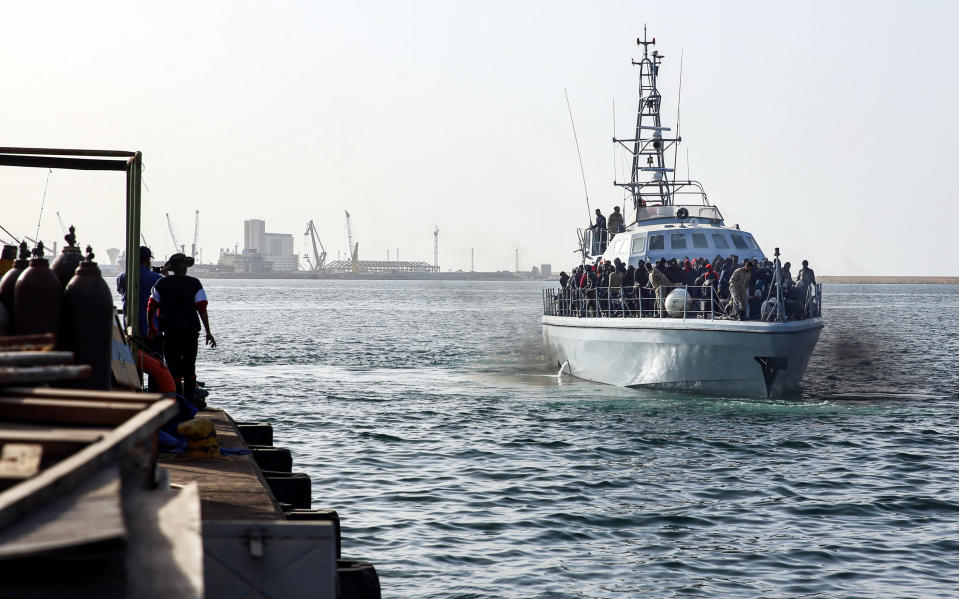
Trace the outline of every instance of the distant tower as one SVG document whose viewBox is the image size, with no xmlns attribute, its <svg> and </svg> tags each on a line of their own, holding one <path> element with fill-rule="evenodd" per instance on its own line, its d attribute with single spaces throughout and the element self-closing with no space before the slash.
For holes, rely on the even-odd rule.
<svg viewBox="0 0 959 599">
<path fill-rule="evenodd" d="M 471 267 L 470 271 L 475 273 L 475 249 L 471 247 Z"/>
<path fill-rule="evenodd" d="M 515 267 L 514 272 L 519 272 L 519 252 L 518 247 L 515 251 Z"/>
<path fill-rule="evenodd" d="M 390 260 L 390 249 L 387 249 L 387 256 L 386 261 L 389 262 Z"/>
<path fill-rule="evenodd" d="M 437 271 L 439 271 L 438 258 L 438 236 L 439 230 L 437 225 L 434 229 L 433 236 L 434 234 L 434 262 L 433 264 Z"/>
<path fill-rule="evenodd" d="M 396 248 L 395 259 L 398 263 L 399 259 L 399 248 Z"/>
</svg>

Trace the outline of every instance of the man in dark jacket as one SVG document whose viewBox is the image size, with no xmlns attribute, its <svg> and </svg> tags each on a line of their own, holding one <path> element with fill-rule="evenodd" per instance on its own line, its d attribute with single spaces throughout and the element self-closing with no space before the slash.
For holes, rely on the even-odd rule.
<svg viewBox="0 0 959 599">
<path fill-rule="evenodd" d="M 594 231 L 594 248 L 598 243 L 598 252 L 601 253 L 605 251 L 607 242 L 607 222 L 605 216 L 602 215 L 601 211 L 598 207 L 595 211 L 595 224 L 591 227 Z"/>
<path fill-rule="evenodd" d="M 210 331 L 207 310 L 207 299 L 200 280 L 186 275 L 187 268 L 194 264 L 194 259 L 181 253 L 172 255 L 162 269 L 167 272 L 173 271 L 173 275 L 162 278 L 154 285 L 148 305 L 149 336 L 152 340 L 162 331 L 164 356 L 177 386 L 177 391 L 189 401 L 195 402 L 196 379 L 195 366 L 201 320 L 206 333 L 206 344 L 216 348 L 216 342 Z M 159 312 L 159 328 L 154 325 L 153 316 Z"/>
</svg>

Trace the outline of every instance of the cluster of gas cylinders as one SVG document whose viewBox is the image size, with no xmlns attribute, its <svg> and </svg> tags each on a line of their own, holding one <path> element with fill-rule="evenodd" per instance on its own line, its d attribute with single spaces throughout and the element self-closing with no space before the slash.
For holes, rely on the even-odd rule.
<svg viewBox="0 0 959 599">
<path fill-rule="evenodd" d="M 93 389 L 110 389 L 111 383 L 112 344 L 115 318 L 112 294 L 97 265 L 91 248 L 87 245 L 85 257 L 76 244 L 75 228 L 71 226 L 65 238 L 67 244 L 51 265 L 45 257 L 42 241 L 30 252 L 25 241 L 20 244 L 18 257 L 16 246 L 4 246 L 0 270 L 8 268 L 0 280 L 0 335 L 55 334 L 57 350 L 74 352 L 74 363 L 91 365 L 91 378 L 71 381 L 68 386 Z"/>
</svg>

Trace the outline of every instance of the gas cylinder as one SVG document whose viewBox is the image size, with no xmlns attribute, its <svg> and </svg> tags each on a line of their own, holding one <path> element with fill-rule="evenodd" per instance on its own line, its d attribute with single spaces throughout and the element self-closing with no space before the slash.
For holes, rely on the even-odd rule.
<svg viewBox="0 0 959 599">
<path fill-rule="evenodd" d="M 24 270 L 29 266 L 29 258 L 30 254 L 26 242 L 24 241 L 20 243 L 19 253 L 20 251 L 19 259 L 15 260 L 11 269 L 6 272 L 0 280 L 0 301 L 6 308 L 11 319 L 14 313 L 14 293 L 16 281 Z M 9 331 L 13 331 L 13 327 L 9 327 Z"/>
<path fill-rule="evenodd" d="M 114 315 L 113 296 L 96 263 L 91 247 L 86 246 L 86 259 L 80 263 L 64 291 L 60 346 L 74 353 L 76 364 L 90 364 L 93 374 L 90 379 L 74 381 L 70 385 L 83 388 L 108 390 L 111 384 L 112 342 Z"/>
<path fill-rule="evenodd" d="M 29 265 L 20 275 L 15 284 L 13 321 L 15 333 L 22 334 L 57 333 L 59 322 L 63 291 L 58 278 L 50 269 L 48 260 L 43 257 L 43 242 L 38 242 Z"/>
<path fill-rule="evenodd" d="M 2 247 L 2 253 L 0 253 L 0 277 L 13 267 L 13 263 L 17 257 L 17 246 L 4 244 Z"/>
<path fill-rule="evenodd" d="M 61 254 L 55 259 L 51 265 L 51 269 L 61 282 L 61 286 L 64 288 L 74 275 L 77 268 L 83 258 L 80 249 L 76 244 L 75 226 L 71 225 L 68 234 L 64 236 L 64 240 L 68 243 L 62 249 Z"/>
</svg>

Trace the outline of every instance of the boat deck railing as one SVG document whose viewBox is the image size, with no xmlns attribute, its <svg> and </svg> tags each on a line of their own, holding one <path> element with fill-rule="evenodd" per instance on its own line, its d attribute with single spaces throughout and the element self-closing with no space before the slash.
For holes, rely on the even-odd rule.
<svg viewBox="0 0 959 599">
<path fill-rule="evenodd" d="M 714 285 L 693 286 L 689 285 L 678 285 L 662 289 L 661 297 L 657 297 L 654 290 L 636 285 L 632 287 L 548 288 L 543 290 L 543 314 L 549 316 L 561 316 L 585 318 L 650 318 L 715 319 L 738 319 L 736 311 L 728 298 L 722 298 Z M 747 320 L 777 321 L 782 320 L 800 320 L 821 316 L 821 284 L 806 286 L 804 300 L 783 300 L 783 317 L 776 314 L 775 296 L 767 295 L 762 305 L 768 304 L 770 309 L 760 310 L 760 314 L 751 314 L 747 303 L 745 316 Z M 678 300 L 679 306 L 667 311 L 667 297 L 673 289 L 683 289 L 687 301 Z"/>
</svg>

